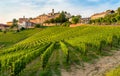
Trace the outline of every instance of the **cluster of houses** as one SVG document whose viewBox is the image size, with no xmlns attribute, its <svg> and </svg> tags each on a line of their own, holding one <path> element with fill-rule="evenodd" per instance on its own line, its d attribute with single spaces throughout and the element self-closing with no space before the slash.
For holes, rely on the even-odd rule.
<svg viewBox="0 0 120 76">
<path fill-rule="evenodd" d="M 47 14 L 43 14 L 38 16 L 35 18 L 25 18 L 25 15 L 23 18 L 19 18 L 18 21 L 18 27 L 20 28 L 24 27 L 25 28 L 34 28 L 34 25 L 37 24 L 43 24 L 44 26 L 44 22 L 47 20 L 53 19 L 59 17 L 60 13 L 61 12 L 56 13 L 55 14 L 54 9 L 52 9 L 52 12 Z M 81 18 L 79 22 L 82 24 L 86 24 L 89 23 L 90 20 L 101 18 L 105 17 L 107 14 L 111 14 L 116 12 L 112 10 L 108 10 L 106 11 L 101 13 L 97 13 L 88 18 Z M 11 27 L 13 24 L 12 20 L 11 22 L 7 22 L 7 24 L 0 24 L 0 30 L 3 29 L 1 30 L 6 30 L 4 29 Z M 70 13 L 65 13 L 66 17 L 70 19 L 72 17 Z"/>
<path fill-rule="evenodd" d="M 58 12 L 59 13 L 54 13 L 54 9 L 53 8 L 51 13 L 39 15 L 39 16 L 30 20 L 30 22 L 37 23 L 38 24 L 42 24 L 47 20 L 53 19 L 54 18 L 59 17 L 60 13 Z"/>
<path fill-rule="evenodd" d="M 60 16 L 60 12 L 56 13 L 55 14 L 54 9 L 52 9 L 52 12 L 47 14 L 43 14 L 38 16 L 34 18 L 25 18 L 25 16 L 22 17 L 24 18 L 19 18 L 18 21 L 18 28 L 23 28 L 21 27 L 28 28 L 34 28 L 34 25 L 37 24 L 41 24 L 46 26 L 47 25 L 43 23 L 47 20 L 48 20 L 56 18 Z M 0 24 L 0 29 L 5 29 L 6 27 L 10 27 L 14 24 L 13 23 L 12 21 L 8 22 L 6 23 L 8 24 Z M 69 18 L 71 17 L 70 13 L 65 12 L 66 17 Z M 48 26 L 49 26 L 49 25 L 48 24 Z"/>
</svg>

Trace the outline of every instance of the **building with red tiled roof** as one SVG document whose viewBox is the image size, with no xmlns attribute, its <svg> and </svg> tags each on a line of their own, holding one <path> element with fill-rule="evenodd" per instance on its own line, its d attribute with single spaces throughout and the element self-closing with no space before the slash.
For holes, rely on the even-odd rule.
<svg viewBox="0 0 120 76">
<path fill-rule="evenodd" d="M 106 15 L 114 13 L 114 11 L 112 10 L 107 10 L 106 12 L 98 13 L 95 14 L 91 16 L 91 20 L 100 18 L 104 18 Z"/>
<path fill-rule="evenodd" d="M 30 22 L 32 22 L 36 24 L 42 24 L 47 20 L 48 20 L 59 17 L 60 13 L 54 13 L 54 9 L 53 8 L 51 13 L 39 15 L 39 16 L 30 20 Z"/>
<path fill-rule="evenodd" d="M 9 26 L 5 24 L 0 24 L 0 30 L 3 30 L 4 32 L 4 30 L 9 28 Z"/>
</svg>

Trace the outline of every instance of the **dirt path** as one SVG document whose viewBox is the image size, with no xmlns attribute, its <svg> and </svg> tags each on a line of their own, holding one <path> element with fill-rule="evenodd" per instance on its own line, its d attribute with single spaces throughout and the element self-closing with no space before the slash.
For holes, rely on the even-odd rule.
<svg viewBox="0 0 120 76">
<path fill-rule="evenodd" d="M 73 66 L 71 68 L 71 72 L 68 72 L 62 69 L 62 76 L 103 76 L 104 72 L 108 71 L 110 69 L 117 67 L 119 64 L 120 66 L 120 51 L 115 51 L 113 55 L 112 56 L 108 56 L 101 58 L 98 60 L 93 64 L 89 64 L 87 63 L 83 65 L 86 67 L 83 67 L 77 66 L 77 69 L 76 66 Z"/>
</svg>

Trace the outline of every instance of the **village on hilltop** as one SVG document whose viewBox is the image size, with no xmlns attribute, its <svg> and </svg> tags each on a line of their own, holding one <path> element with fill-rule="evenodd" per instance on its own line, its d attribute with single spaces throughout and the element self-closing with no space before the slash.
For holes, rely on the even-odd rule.
<svg viewBox="0 0 120 76">
<path fill-rule="evenodd" d="M 17 22 L 18 27 L 19 29 L 22 28 L 34 28 L 36 24 L 39 24 L 43 26 L 51 26 L 60 25 L 62 24 L 58 22 L 60 21 L 54 20 L 56 19 L 60 16 L 62 12 L 58 12 L 56 13 L 55 14 L 54 9 L 52 9 L 52 12 L 47 14 L 42 14 L 34 18 L 26 18 L 24 15 L 23 17 L 18 19 Z M 107 10 L 107 11 L 99 13 L 97 13 L 93 15 L 90 17 L 86 18 L 82 18 L 81 15 L 73 16 L 69 13 L 65 12 L 64 11 L 65 18 L 68 20 L 66 21 L 71 23 L 70 26 L 73 27 L 77 25 L 86 24 L 90 23 L 90 21 L 101 18 L 104 18 L 106 15 L 115 13 L 118 11 L 111 10 Z M 6 23 L 7 24 L 0 24 L 0 30 L 2 30 L 9 29 L 12 25 L 13 27 L 13 23 L 14 24 L 12 20 L 11 21 Z M 77 22 L 78 23 L 72 23 L 73 17 L 75 21 L 76 20 L 78 19 L 76 18 L 79 18 Z"/>
</svg>

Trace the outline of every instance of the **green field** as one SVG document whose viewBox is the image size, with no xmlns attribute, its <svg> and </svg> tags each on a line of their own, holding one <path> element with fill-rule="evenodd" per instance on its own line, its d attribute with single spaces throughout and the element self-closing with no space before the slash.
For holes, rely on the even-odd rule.
<svg viewBox="0 0 120 76">
<path fill-rule="evenodd" d="M 120 76 L 120 66 L 106 73 L 105 76 Z"/>
<path fill-rule="evenodd" d="M 27 38 L 40 31 L 40 29 L 27 29 L 29 30 L 25 30 L 17 33 L 14 31 L 8 32 L 5 34 L 2 32 L 0 32 L 0 49 L 4 47 L 7 47 L 19 42 Z"/>
<path fill-rule="evenodd" d="M 83 61 L 84 62 L 91 62 L 94 58 L 98 58 L 99 56 L 108 55 L 111 51 L 109 50 L 120 48 L 120 27 L 118 26 L 79 26 L 81 27 L 76 27 L 72 28 L 68 27 L 55 27 L 45 28 L 41 31 L 40 29 L 39 31 L 34 29 L 34 31 L 30 30 L 29 29 L 29 33 L 27 30 L 14 34 L 9 33 L 4 35 L 0 33 L 0 44 L 2 45 L 6 45 L 7 48 L 1 49 L 0 52 L 0 72 L 1 76 L 18 76 L 16 75 L 23 76 L 49 76 L 56 75 L 61 76 L 61 72 L 60 71 L 61 69 L 65 69 L 69 70 L 69 67 L 74 64 L 81 65 Z"/>
</svg>

